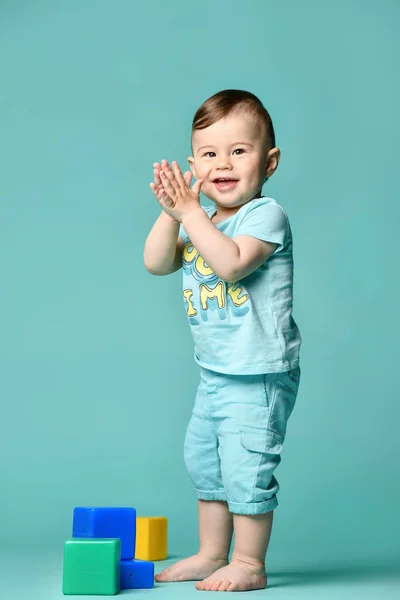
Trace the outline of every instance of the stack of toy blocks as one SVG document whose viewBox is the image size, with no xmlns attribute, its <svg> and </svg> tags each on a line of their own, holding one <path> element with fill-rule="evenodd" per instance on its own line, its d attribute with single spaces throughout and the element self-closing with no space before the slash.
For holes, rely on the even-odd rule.
<svg viewBox="0 0 400 600">
<path fill-rule="evenodd" d="M 121 589 L 138 589 L 151 588 L 154 584 L 154 561 L 167 559 L 167 519 L 163 517 L 136 517 L 136 509 L 126 507 L 75 507 L 73 515 L 73 525 L 72 538 L 65 541 L 64 548 L 63 593 L 67 595 L 114 595 Z"/>
</svg>

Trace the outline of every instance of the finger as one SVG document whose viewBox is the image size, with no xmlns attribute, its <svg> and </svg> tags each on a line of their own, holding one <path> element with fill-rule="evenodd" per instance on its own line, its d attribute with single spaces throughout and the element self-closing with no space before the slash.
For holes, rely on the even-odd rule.
<svg viewBox="0 0 400 600">
<path fill-rule="evenodd" d="M 154 170 L 154 181 L 156 185 L 159 185 L 160 183 L 159 170 L 155 169 Z"/>
<path fill-rule="evenodd" d="M 186 187 L 186 183 L 182 174 L 181 170 L 177 161 L 173 161 L 172 164 L 172 169 L 175 176 L 177 182 L 179 186 L 182 190 Z"/>
<path fill-rule="evenodd" d="M 199 194 L 203 183 L 204 183 L 204 180 L 200 179 L 198 179 L 193 186 L 192 191 L 197 194 Z"/>
<path fill-rule="evenodd" d="M 164 188 L 160 188 L 157 195 L 157 199 L 160 200 L 168 198 L 168 196 L 165 191 Z"/>
<path fill-rule="evenodd" d="M 154 179 L 155 184 L 159 186 L 161 184 L 160 175 L 159 177 L 160 169 L 161 168 L 158 164 L 158 166 L 155 166 L 153 171 Z M 157 164 L 156 162 L 155 165 Z"/>
<path fill-rule="evenodd" d="M 192 174 L 190 170 L 188 171 L 186 171 L 183 176 L 186 186 L 190 188 L 190 186 L 192 178 Z"/>
<path fill-rule="evenodd" d="M 164 188 L 170 196 L 175 194 L 178 188 L 178 186 L 174 175 L 172 171 L 169 167 L 163 166 L 160 172 L 160 176 L 162 184 Z"/>
<path fill-rule="evenodd" d="M 166 169 L 166 173 L 169 180 L 177 193 L 179 191 L 182 192 L 185 188 L 185 184 L 179 167 L 175 161 L 172 161 L 175 163 L 175 167 L 171 167 L 168 163 Z"/>
<path fill-rule="evenodd" d="M 169 164 L 165 161 L 163 165 L 162 166 L 161 172 L 165 172 L 164 173 L 166 176 L 171 182 L 175 180 L 175 175 Z"/>
<path fill-rule="evenodd" d="M 173 194 L 174 191 L 170 183 L 163 170 L 161 168 L 160 173 L 160 175 L 161 185 L 167 195 L 169 194 L 167 193 Z"/>
<path fill-rule="evenodd" d="M 160 188 L 153 183 L 155 182 L 151 182 L 149 185 L 155 197 L 158 201 L 162 198 L 165 193 L 164 189 L 162 188 Z"/>
<path fill-rule="evenodd" d="M 157 195 L 161 192 L 165 193 L 165 191 L 162 186 L 161 182 L 161 180 L 159 184 L 157 184 L 154 182 L 150 182 L 149 185 L 154 194 Z"/>
</svg>

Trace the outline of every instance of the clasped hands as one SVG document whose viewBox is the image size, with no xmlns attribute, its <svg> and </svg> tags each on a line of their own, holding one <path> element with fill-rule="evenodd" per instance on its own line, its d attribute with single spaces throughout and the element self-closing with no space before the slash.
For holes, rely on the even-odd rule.
<svg viewBox="0 0 400 600">
<path fill-rule="evenodd" d="M 201 208 L 200 201 L 200 190 L 204 180 L 197 179 L 191 190 L 190 186 L 192 178 L 192 174 L 189 170 L 183 174 L 177 162 L 173 161 L 170 166 L 166 160 L 162 160 L 161 163 L 154 163 L 154 182 L 149 184 L 152 190 L 154 195 L 165 213 L 179 222 L 182 222 L 185 217 L 195 210 Z"/>
</svg>

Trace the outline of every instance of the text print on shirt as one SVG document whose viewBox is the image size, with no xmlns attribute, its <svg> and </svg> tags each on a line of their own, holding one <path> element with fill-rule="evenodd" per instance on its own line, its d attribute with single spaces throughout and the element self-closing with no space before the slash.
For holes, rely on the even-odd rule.
<svg viewBox="0 0 400 600">
<path fill-rule="evenodd" d="M 183 294 L 186 305 L 187 315 L 191 321 L 200 314 L 203 321 L 208 321 L 207 310 L 218 310 L 220 319 L 226 318 L 227 302 L 235 316 L 245 315 L 250 308 L 246 305 L 249 300 L 249 296 L 242 285 L 237 282 L 227 283 L 221 280 L 205 262 L 191 242 L 185 245 L 183 252 L 183 268 L 186 273 L 191 276 L 196 289 L 184 289 Z"/>
</svg>

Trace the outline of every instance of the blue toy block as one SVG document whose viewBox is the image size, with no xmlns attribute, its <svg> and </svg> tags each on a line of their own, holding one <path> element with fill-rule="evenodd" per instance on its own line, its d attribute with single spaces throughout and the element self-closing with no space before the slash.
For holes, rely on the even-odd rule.
<svg viewBox="0 0 400 600">
<path fill-rule="evenodd" d="M 121 560 L 120 565 L 120 589 L 137 589 L 154 588 L 154 563 L 152 562 L 135 559 L 133 560 Z"/>
<path fill-rule="evenodd" d="M 121 542 L 121 559 L 130 560 L 134 558 L 134 554 L 136 537 L 136 511 L 134 508 L 122 507 L 75 507 L 73 515 L 73 529 L 72 534 L 73 538 L 120 538 Z"/>
</svg>

